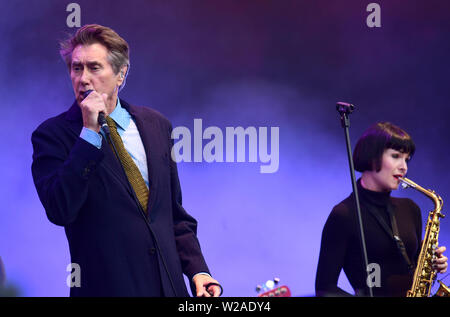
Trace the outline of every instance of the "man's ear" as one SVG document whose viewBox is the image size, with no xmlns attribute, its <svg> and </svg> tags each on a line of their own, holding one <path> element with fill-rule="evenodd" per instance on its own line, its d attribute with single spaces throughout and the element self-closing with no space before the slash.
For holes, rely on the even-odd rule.
<svg viewBox="0 0 450 317">
<path fill-rule="evenodd" d="M 121 70 L 119 72 L 119 76 L 118 85 L 116 86 L 120 87 L 125 79 L 125 76 L 127 72 L 127 68 L 128 68 L 127 66 L 123 66 Z"/>
</svg>

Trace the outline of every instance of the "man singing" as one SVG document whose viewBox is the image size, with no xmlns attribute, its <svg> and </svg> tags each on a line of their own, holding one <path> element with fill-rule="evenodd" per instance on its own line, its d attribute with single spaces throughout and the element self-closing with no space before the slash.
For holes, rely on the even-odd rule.
<svg viewBox="0 0 450 317">
<path fill-rule="evenodd" d="M 118 92 L 124 85 L 130 67 L 128 43 L 110 28 L 98 25 L 85 25 L 71 38 L 61 43 L 61 54 L 68 67 L 76 100 L 67 111 L 42 123 L 32 134 L 33 154 L 32 173 L 36 188 L 49 220 L 56 225 L 64 226 L 69 245 L 72 263 L 80 265 L 80 287 L 71 287 L 70 296 L 189 296 L 183 277 L 183 272 L 190 279 L 193 296 L 220 296 L 222 287 L 211 277 L 200 248 L 196 233 L 197 221 L 182 208 L 181 192 L 176 165 L 172 160 L 170 154 L 172 143 L 170 122 L 159 113 L 146 107 L 133 106 L 118 97 Z M 101 130 L 98 119 L 101 112 L 104 116 L 107 126 Z"/>
</svg>

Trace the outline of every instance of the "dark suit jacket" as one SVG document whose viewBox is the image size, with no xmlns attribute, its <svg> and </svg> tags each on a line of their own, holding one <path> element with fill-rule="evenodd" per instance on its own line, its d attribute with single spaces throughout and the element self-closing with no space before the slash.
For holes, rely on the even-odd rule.
<svg viewBox="0 0 450 317">
<path fill-rule="evenodd" d="M 100 150 L 79 137 L 82 127 L 81 111 L 76 101 L 69 110 L 42 123 L 32 134 L 33 154 L 32 173 L 36 188 L 49 220 L 56 225 L 64 226 L 69 245 L 72 263 L 80 264 L 81 271 L 81 287 L 71 287 L 70 296 L 188 296 L 182 272 L 190 279 L 198 272 L 209 272 L 201 252 L 196 233 L 197 221 L 182 208 L 181 192 L 176 165 L 169 154 L 173 143 L 170 137 L 172 128 L 170 122 L 157 112 L 145 107 L 135 107 L 121 100 L 121 104 L 131 115 L 135 121 L 146 151 L 150 186 L 148 209 L 149 222 L 155 236 L 151 234 L 132 196 L 125 176 L 109 145 L 104 140 Z"/>
</svg>

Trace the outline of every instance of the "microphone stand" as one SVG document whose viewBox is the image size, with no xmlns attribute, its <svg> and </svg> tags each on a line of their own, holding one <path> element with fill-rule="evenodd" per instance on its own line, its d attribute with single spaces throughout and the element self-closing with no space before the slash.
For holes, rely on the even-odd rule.
<svg viewBox="0 0 450 317">
<path fill-rule="evenodd" d="M 368 264 L 368 260 L 363 226 L 361 214 L 361 211 L 357 186 L 355 175 L 354 165 L 350 143 L 349 130 L 350 123 L 349 116 L 355 109 L 354 105 L 342 102 L 338 102 L 335 109 L 339 112 L 341 120 L 341 124 L 344 130 L 346 141 L 347 152 L 351 177 L 352 186 L 355 198 L 357 214 L 360 236 L 360 243 L 363 255 L 364 264 L 364 268 L 363 272 L 367 272 Z M 373 297 L 372 287 L 368 285 L 366 276 L 366 283 L 368 287 L 369 291 L 369 296 Z"/>
</svg>

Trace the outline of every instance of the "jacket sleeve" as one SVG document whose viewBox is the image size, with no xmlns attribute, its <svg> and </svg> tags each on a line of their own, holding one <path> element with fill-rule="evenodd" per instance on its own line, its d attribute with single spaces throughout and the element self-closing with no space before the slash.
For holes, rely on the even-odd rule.
<svg viewBox="0 0 450 317">
<path fill-rule="evenodd" d="M 44 123 L 32 134 L 33 155 L 32 170 L 32 175 L 38 195 L 46 211 L 48 219 L 54 224 L 63 226 L 72 223 L 77 217 L 78 213 L 85 201 L 87 196 L 89 179 L 96 167 L 103 157 L 103 153 L 98 149 L 86 141 L 78 137 L 74 144 L 72 136 L 72 144 L 70 148 L 66 130 L 54 124 Z"/>
<path fill-rule="evenodd" d="M 315 286 L 316 292 L 316 296 L 352 296 L 337 286 L 340 273 L 344 265 L 346 251 L 350 232 L 348 214 L 346 209 L 343 204 L 334 207 L 327 220 L 323 229 L 322 236 L 319 259 L 317 269 Z"/>
<path fill-rule="evenodd" d="M 171 192 L 175 239 L 178 253 L 180 258 L 183 271 L 184 274 L 191 280 L 194 275 L 200 272 L 210 273 L 200 248 L 200 244 L 197 237 L 197 221 L 185 211 L 182 205 L 182 197 L 176 162 L 169 158 L 170 162 Z M 169 154 L 174 142 L 171 138 L 172 127 L 170 125 L 169 130 L 169 143 L 170 145 Z"/>
</svg>

